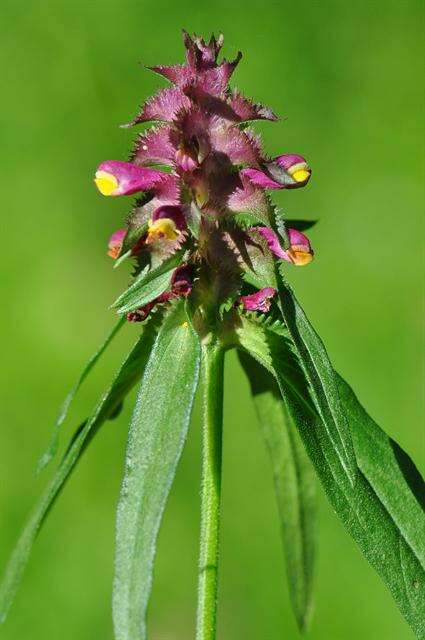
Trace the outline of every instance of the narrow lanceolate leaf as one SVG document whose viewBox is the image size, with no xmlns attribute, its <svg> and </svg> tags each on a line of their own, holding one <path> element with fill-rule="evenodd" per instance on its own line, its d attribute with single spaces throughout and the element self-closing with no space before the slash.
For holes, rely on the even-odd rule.
<svg viewBox="0 0 425 640">
<path fill-rule="evenodd" d="M 142 374 L 151 349 L 156 331 L 152 323 L 146 326 L 142 335 L 122 365 L 110 387 L 103 395 L 92 414 L 76 432 L 65 455 L 52 478 L 34 508 L 23 530 L 7 566 L 0 587 L 0 622 L 4 622 L 20 582 L 30 554 L 33 543 L 45 518 L 86 446 L 105 421 L 113 416 L 125 397 Z"/>
<path fill-rule="evenodd" d="M 361 405 L 350 386 L 338 375 L 338 384 L 341 400 L 350 425 L 359 467 L 368 480 L 384 506 L 391 515 L 409 545 L 425 570 L 425 483 L 412 461 L 403 449 L 378 426 Z"/>
<path fill-rule="evenodd" d="M 117 308 L 118 313 L 123 314 L 132 311 L 149 303 L 163 293 L 170 285 L 173 273 L 176 267 L 182 262 L 183 256 L 183 251 L 179 250 L 155 269 L 144 271 L 140 274 L 129 288 L 114 302 L 113 307 Z"/>
<path fill-rule="evenodd" d="M 355 481 L 357 465 L 347 420 L 341 405 L 335 373 L 324 346 L 295 297 L 289 286 L 284 283 L 281 276 L 279 280 L 279 294 L 281 311 L 309 384 L 316 408 L 322 420 L 326 434 L 326 439 L 330 437 L 339 458 L 340 463 L 349 482 L 353 486 Z"/>
<path fill-rule="evenodd" d="M 299 628 L 303 632 L 308 625 L 312 607 L 312 595 L 315 546 L 314 540 L 316 515 L 314 471 L 300 440 L 292 419 L 283 402 L 275 380 L 264 368 L 259 366 L 249 355 L 239 352 L 240 360 L 249 380 L 258 418 L 271 459 L 281 528 L 291 600 Z"/>
<path fill-rule="evenodd" d="M 200 354 L 199 340 L 187 320 L 181 302 L 169 315 L 159 333 L 141 384 L 130 428 L 124 478 L 117 513 L 116 559 L 113 604 L 115 635 L 116 640 L 137 640 L 146 638 L 145 618 L 151 587 L 157 536 L 166 502 L 185 441 L 198 377 Z"/>
<path fill-rule="evenodd" d="M 307 379 L 300 375 L 301 368 L 297 369 L 289 342 L 285 342 L 281 336 L 272 336 L 272 332 L 261 326 L 246 326 L 246 322 L 238 330 L 239 344 L 275 376 L 288 410 L 298 428 L 308 454 L 314 466 L 332 506 L 350 534 L 391 592 L 398 606 L 419 639 L 425 637 L 425 573 L 420 561 L 421 549 L 416 548 L 424 530 L 424 517 L 413 504 L 417 497 L 418 473 L 410 459 L 396 446 L 390 444 L 384 445 L 385 437 L 377 434 L 357 406 L 353 406 L 353 398 L 339 382 L 344 407 L 353 430 L 353 439 L 359 464 L 354 487 L 348 485 L 345 471 L 328 453 L 332 444 L 321 437 L 323 423 L 314 404 L 310 398 Z M 395 486 L 404 499 L 396 500 L 390 488 Z M 397 450 L 396 459 L 389 460 L 389 447 Z M 383 448 L 384 460 L 372 448 L 379 447 Z M 379 443 L 371 445 L 372 432 Z M 285 349 L 288 357 L 291 367 L 285 361 Z M 359 435 L 359 430 L 367 433 Z M 404 460 L 398 465 L 397 460 Z"/>
<path fill-rule="evenodd" d="M 105 351 L 118 331 L 125 323 L 125 318 L 121 318 L 114 327 L 98 350 L 90 358 L 75 384 L 65 398 L 54 426 L 50 442 L 46 450 L 38 462 L 37 471 L 40 472 L 50 461 L 54 456 L 58 449 L 60 428 L 67 416 L 72 402 L 79 389 L 90 372 L 101 356 Z"/>
</svg>

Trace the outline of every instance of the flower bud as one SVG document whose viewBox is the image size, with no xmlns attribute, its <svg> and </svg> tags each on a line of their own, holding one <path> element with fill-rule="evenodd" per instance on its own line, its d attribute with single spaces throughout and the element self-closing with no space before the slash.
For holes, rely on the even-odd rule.
<svg viewBox="0 0 425 640">
<path fill-rule="evenodd" d="M 113 233 L 110 238 L 108 244 L 108 250 L 107 255 L 115 259 L 119 257 L 121 250 L 124 238 L 126 234 L 126 229 L 119 229 Z"/>
<path fill-rule="evenodd" d="M 266 287 L 261 289 L 255 293 L 250 295 L 244 296 L 239 297 L 238 302 L 242 305 L 245 310 L 250 311 L 257 311 L 266 312 L 270 309 L 271 301 L 275 294 L 276 290 L 270 287 Z"/>
<path fill-rule="evenodd" d="M 174 272 L 171 284 L 171 291 L 174 297 L 187 297 L 191 293 L 193 286 L 193 270 L 192 266 L 187 264 L 179 267 Z"/>
<path fill-rule="evenodd" d="M 95 183 L 98 189 L 103 195 L 108 196 L 130 195 L 140 191 L 148 190 L 153 188 L 167 175 L 162 172 L 144 167 L 141 167 L 128 162 L 116 161 L 105 161 L 99 165 L 95 175 Z"/>
</svg>

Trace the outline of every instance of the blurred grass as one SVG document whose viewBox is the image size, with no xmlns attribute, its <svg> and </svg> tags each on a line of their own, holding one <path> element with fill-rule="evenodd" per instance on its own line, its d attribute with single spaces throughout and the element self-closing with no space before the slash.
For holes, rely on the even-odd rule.
<svg viewBox="0 0 425 640">
<path fill-rule="evenodd" d="M 17 3 L 3 0 L 0 44 L 3 86 L 2 177 L 2 352 L 0 420 L 1 471 L 0 567 L 4 564 L 22 521 L 46 479 L 33 473 L 64 393 L 114 320 L 106 308 L 127 282 L 126 268 L 112 273 L 104 248 L 110 232 L 120 225 L 130 203 L 101 199 L 90 183 L 95 166 L 105 158 L 125 158 L 134 133 L 116 127 L 135 113 L 138 104 L 163 83 L 136 64 L 168 63 L 182 59 L 181 27 L 208 35 L 212 30 L 225 32 L 227 58 L 240 48 L 245 56 L 235 75 L 235 83 L 249 95 L 269 105 L 288 120 L 260 125 L 269 152 L 294 151 L 307 155 L 315 172 L 307 190 L 278 194 L 277 201 L 291 217 L 318 217 L 321 223 L 310 233 L 318 257 L 311 268 L 290 272 L 300 299 L 325 341 L 335 365 L 351 383 L 372 415 L 424 467 L 422 374 L 420 353 L 423 348 L 423 255 L 420 244 L 423 237 L 423 83 L 419 77 L 423 4 L 414 0 L 344 3 L 334 0 L 318 2 L 216 3 L 90 0 Z M 110 605 L 115 507 L 123 465 L 126 425 L 132 405 L 129 401 L 120 420 L 109 424 L 92 445 L 50 517 L 40 537 L 12 614 L 0 632 L 3 640 L 75 640 L 112 639 Z M 274 640 L 298 637 L 289 606 L 268 460 L 263 450 L 245 382 L 231 354 L 226 375 L 222 557 L 219 636 L 222 640 Z M 346 535 L 321 495 L 315 618 L 308 639 L 404 640 L 413 637 L 387 592 Z M 152 640 L 186 640 L 193 636 L 196 584 L 199 465 L 199 422 L 196 415 L 162 530 L 150 618 Z M 137 334 L 137 327 L 129 327 L 85 386 L 73 416 L 74 424 L 88 412 L 124 351 Z"/>
</svg>

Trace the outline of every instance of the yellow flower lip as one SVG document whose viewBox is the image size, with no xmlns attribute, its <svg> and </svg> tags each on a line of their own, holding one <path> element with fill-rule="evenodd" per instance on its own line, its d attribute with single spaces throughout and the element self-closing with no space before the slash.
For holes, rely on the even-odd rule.
<svg viewBox="0 0 425 640">
<path fill-rule="evenodd" d="M 303 182 L 308 179 L 309 175 L 310 177 L 310 172 L 304 169 L 299 169 L 292 174 L 292 178 L 297 182 Z"/>
<path fill-rule="evenodd" d="M 160 218 L 155 221 L 150 220 L 148 224 L 148 234 L 146 239 L 146 243 L 151 243 L 155 241 L 164 239 L 169 240 L 175 240 L 179 234 L 176 228 L 174 221 L 170 218 Z"/>
<path fill-rule="evenodd" d="M 313 259 L 313 253 L 311 252 L 305 251 L 303 247 L 300 247 L 294 244 L 287 252 L 292 262 L 296 266 L 304 266 L 310 263 Z"/>
<path fill-rule="evenodd" d="M 97 187 L 101 194 L 105 196 L 109 196 L 114 195 L 114 193 L 118 187 L 118 181 L 114 175 L 108 172 L 100 170 L 96 172 L 94 181 Z"/>
<path fill-rule="evenodd" d="M 311 172 L 306 163 L 302 162 L 303 163 L 298 163 L 292 166 L 288 171 L 289 175 L 297 182 L 304 182 L 308 180 L 310 176 Z"/>
</svg>

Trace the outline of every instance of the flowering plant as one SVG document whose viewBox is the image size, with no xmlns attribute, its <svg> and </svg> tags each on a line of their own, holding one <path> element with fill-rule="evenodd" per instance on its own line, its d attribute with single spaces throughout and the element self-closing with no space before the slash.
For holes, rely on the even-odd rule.
<svg viewBox="0 0 425 640">
<path fill-rule="evenodd" d="M 140 336 L 90 417 L 77 429 L 64 456 L 23 531 L 5 573 L 0 590 L 0 618 L 5 620 L 36 536 L 50 508 L 90 440 L 107 420 L 115 419 L 129 390 L 141 382 L 129 432 L 124 476 L 117 514 L 113 615 L 116 640 L 138 640 L 146 637 L 146 613 L 150 594 L 158 531 L 188 430 L 192 406 L 200 377 L 203 397 L 203 436 L 197 640 L 215 639 L 220 505 L 223 369 L 225 352 L 236 347 L 249 383 L 273 467 L 292 604 L 301 631 L 307 627 L 311 610 L 314 555 L 314 474 L 319 479 L 335 512 L 390 590 L 403 615 L 420 638 L 424 632 L 424 516 L 421 507 L 422 480 L 408 455 L 367 416 L 348 384 L 334 371 L 325 349 L 287 282 L 289 269 L 310 264 L 314 252 L 305 233 L 315 222 L 288 220 L 271 202 L 268 190 L 303 188 L 312 175 L 305 157 L 287 152 L 270 159 L 249 124 L 252 120 L 277 120 L 272 111 L 229 88 L 230 78 L 241 57 L 218 62 L 223 36 L 206 41 L 184 33 L 186 63 L 151 68 L 172 83 L 145 103 L 127 127 L 154 120 L 157 124 L 138 135 L 129 162 L 110 160 L 100 163 L 95 175 L 96 186 L 104 196 L 138 195 L 125 226 L 113 232 L 107 251 L 117 266 L 129 260 L 135 267 L 131 283 L 113 304 L 121 319 L 86 367 L 62 406 L 50 446 L 39 463 L 43 468 L 57 452 L 59 430 L 77 390 L 116 334 L 127 322 L 140 323 Z"/>
</svg>

